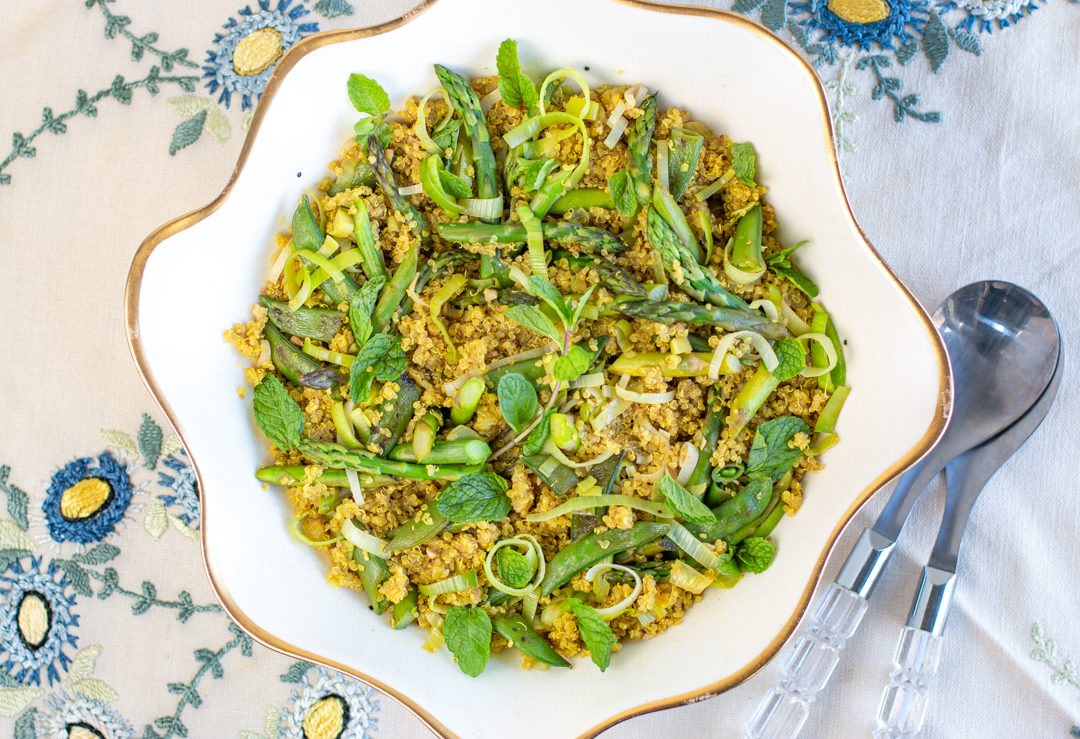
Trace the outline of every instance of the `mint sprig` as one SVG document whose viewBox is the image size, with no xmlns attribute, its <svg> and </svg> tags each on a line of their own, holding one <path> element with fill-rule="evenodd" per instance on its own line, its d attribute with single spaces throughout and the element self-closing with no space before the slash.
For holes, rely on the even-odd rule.
<svg viewBox="0 0 1080 739">
<path fill-rule="evenodd" d="M 607 622 L 599 615 L 595 609 L 574 599 L 570 599 L 572 611 L 576 618 L 579 632 L 590 653 L 592 661 L 604 672 L 610 664 L 612 646 L 618 641 Z"/>
<path fill-rule="evenodd" d="M 480 472 L 465 476 L 444 488 L 437 500 L 437 509 L 448 519 L 456 523 L 465 523 L 483 521 L 498 521 L 507 516 L 511 507 L 511 501 L 506 494 L 508 483 L 500 476 L 490 472 Z"/>
<path fill-rule="evenodd" d="M 497 388 L 500 409 L 506 421 L 516 433 L 520 433 L 535 417 L 539 407 L 537 392 L 531 383 L 518 373 L 509 373 L 500 378 Z"/>
<path fill-rule="evenodd" d="M 296 448 L 300 443 L 305 424 L 305 416 L 299 405 L 292 399 L 280 381 L 273 375 L 268 375 L 255 387 L 253 400 L 255 420 L 266 436 L 280 449 L 284 451 Z"/>
<path fill-rule="evenodd" d="M 492 625 L 489 617 L 483 609 L 478 607 L 452 606 L 447 613 L 443 625 L 443 634 L 448 648 L 453 655 L 461 670 L 468 676 L 477 677 L 483 672 L 489 659 L 492 630 Z"/>
<path fill-rule="evenodd" d="M 398 380 L 408 367 L 408 360 L 401 348 L 399 337 L 380 333 L 373 336 L 364 344 L 350 368 L 350 396 L 356 404 L 366 399 L 370 391 L 372 382 L 376 378 L 384 382 Z"/>
<path fill-rule="evenodd" d="M 717 519 L 714 513 L 707 506 L 692 495 L 669 475 L 665 474 L 659 484 L 660 492 L 664 495 L 666 504 L 678 516 L 684 520 L 695 524 L 704 525 L 715 523 Z"/>
</svg>

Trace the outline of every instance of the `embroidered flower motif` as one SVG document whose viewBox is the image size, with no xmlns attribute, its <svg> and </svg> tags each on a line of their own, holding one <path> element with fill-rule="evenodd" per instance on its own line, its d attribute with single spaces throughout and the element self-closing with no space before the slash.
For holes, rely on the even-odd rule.
<svg viewBox="0 0 1080 739">
<path fill-rule="evenodd" d="M 60 680 L 60 669 L 67 670 L 72 660 L 63 650 L 65 646 L 76 647 L 77 638 L 71 631 L 78 623 L 78 616 L 70 612 L 76 601 L 75 595 L 66 596 L 65 591 L 71 584 L 59 567 L 50 561 L 46 570 L 42 571 L 42 557 L 31 557 L 25 570 L 20 560 L 15 560 L 0 578 L 0 593 L 3 597 L 0 606 L 0 650 L 5 656 L 0 668 L 17 680 L 29 684 L 40 685 L 40 670 L 44 667 L 50 685 Z"/>
<path fill-rule="evenodd" d="M 367 731 L 374 728 L 375 721 L 369 715 L 378 709 L 378 703 L 374 700 L 375 692 L 358 681 L 318 666 L 312 666 L 300 681 L 302 689 L 293 692 L 289 706 L 285 709 L 281 735 L 285 739 L 370 739 Z"/>
<path fill-rule="evenodd" d="M 161 460 L 163 464 L 177 473 L 175 476 L 159 472 L 159 485 L 170 488 L 174 491 L 174 495 L 162 495 L 156 496 L 167 506 L 178 505 L 185 511 L 176 515 L 188 525 L 197 529 L 200 512 L 200 501 L 198 493 L 197 482 L 193 469 L 183 461 L 172 455 Z M 179 454 L 186 457 L 186 453 L 180 449 Z"/>
<path fill-rule="evenodd" d="M 821 42 L 868 50 L 874 42 L 884 49 L 894 49 L 896 44 L 907 45 L 923 33 L 929 14 L 929 3 L 925 0 L 810 0 L 790 5 L 792 14 L 805 13 L 809 16 L 798 22 L 810 31 L 819 31 Z"/>
<path fill-rule="evenodd" d="M 995 22 L 998 29 L 1006 28 L 1038 9 L 1037 3 L 1031 0 L 949 0 L 938 5 L 943 14 L 958 8 L 967 11 L 967 17 L 955 27 L 968 31 L 975 30 L 976 25 L 979 32 L 993 33 Z"/>
<path fill-rule="evenodd" d="M 53 475 L 47 498 L 42 505 L 51 538 L 56 542 L 69 541 L 84 544 L 100 541 L 113 532 L 116 524 L 124 517 L 132 498 L 133 488 L 126 464 L 120 462 L 107 450 L 99 456 L 96 465 L 91 458 L 78 458 Z"/>
<path fill-rule="evenodd" d="M 100 701 L 71 695 L 66 691 L 60 690 L 47 696 L 44 701 L 44 708 L 37 713 L 36 739 L 131 739 L 135 733 L 129 721 L 114 709 Z"/>
<path fill-rule="evenodd" d="M 205 86 L 213 93 L 222 88 L 218 102 L 229 108 L 233 92 L 242 97 L 242 111 L 252 108 L 259 98 L 272 72 L 274 64 L 298 40 L 319 30 L 318 23 L 297 23 L 299 19 L 310 12 L 301 2 L 291 8 L 293 0 L 279 0 L 275 9 L 271 10 L 271 0 L 258 0 L 259 11 L 254 11 L 248 6 L 237 12 L 243 18 L 239 21 L 232 18 L 223 26 L 229 33 L 215 35 L 218 50 L 208 52 L 204 78 L 209 80 Z"/>
</svg>

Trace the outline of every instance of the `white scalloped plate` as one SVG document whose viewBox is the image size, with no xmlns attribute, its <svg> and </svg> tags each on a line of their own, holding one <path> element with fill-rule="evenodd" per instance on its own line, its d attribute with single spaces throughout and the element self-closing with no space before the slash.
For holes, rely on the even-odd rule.
<svg viewBox="0 0 1080 739">
<path fill-rule="evenodd" d="M 946 355 L 924 311 L 865 241 L 849 209 L 834 156 L 826 97 L 813 69 L 767 31 L 737 15 L 712 10 L 596 0 L 429 0 L 407 16 L 377 28 L 322 34 L 301 41 L 282 59 L 263 97 L 231 183 L 216 201 L 157 230 L 140 246 L 128 280 L 126 311 L 130 346 L 144 380 L 185 444 L 198 474 L 203 500 L 201 534 L 207 575 L 228 613 L 253 637 L 274 649 L 348 672 L 397 698 L 442 737 L 502 737 L 592 736 L 626 717 L 718 694 L 746 679 L 776 654 L 805 610 L 829 552 L 846 523 L 874 492 L 931 448 L 945 427 L 951 379 Z M 825 469 L 807 482 L 803 509 L 777 529 L 778 558 L 766 574 L 746 577 L 733 591 L 710 590 L 680 625 L 649 641 L 628 643 L 603 675 L 586 659 L 570 670 L 524 671 L 513 649 L 495 656 L 478 680 L 463 675 L 445 651 L 433 656 L 419 648 L 427 634 L 416 627 L 396 632 L 369 610 L 361 593 L 326 586 L 326 558 L 289 535 L 290 508 L 279 490 L 265 491 L 252 474 L 268 457 L 247 402 L 236 395 L 244 380 L 237 354 L 221 337 L 223 330 L 246 317 L 262 282 L 279 218 L 290 216 L 301 190 L 322 178 L 357 117 L 344 92 L 349 73 L 362 71 L 386 87 L 395 106 L 437 84 L 430 64 L 438 62 L 471 76 L 493 75 L 496 48 L 507 36 L 518 40 L 524 67 L 535 76 L 562 66 L 587 67 L 591 84 L 641 82 L 660 93 L 662 107 L 678 106 L 736 141 L 752 140 L 759 155 L 759 181 L 767 185 L 787 243 L 810 239 L 799 255 L 845 339 L 851 393 L 837 430 L 843 442 L 824 456 Z"/>
</svg>

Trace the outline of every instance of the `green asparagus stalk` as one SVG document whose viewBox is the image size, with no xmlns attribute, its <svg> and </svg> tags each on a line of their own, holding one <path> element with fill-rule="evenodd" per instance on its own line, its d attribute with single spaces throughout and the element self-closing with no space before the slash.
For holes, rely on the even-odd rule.
<svg viewBox="0 0 1080 739">
<path fill-rule="evenodd" d="M 650 206 L 647 217 L 648 240 L 660 254 L 665 267 L 674 280 L 686 292 L 696 299 L 707 301 L 721 307 L 746 309 L 748 304 L 728 291 L 709 270 L 698 263 L 693 255 L 681 242 L 677 235 L 654 208 Z"/>
<path fill-rule="evenodd" d="M 305 467 L 301 465 L 292 465 L 288 466 L 270 466 L 259 469 L 256 473 L 256 478 L 263 482 L 280 485 L 294 485 L 299 484 L 306 479 Z M 349 487 L 349 482 L 344 470 L 327 469 L 318 475 L 314 481 L 330 487 Z M 375 488 L 399 483 L 395 478 L 384 475 L 359 475 L 358 479 L 361 487 Z"/>
<path fill-rule="evenodd" d="M 361 252 L 361 265 L 370 279 L 381 275 L 384 279 L 388 277 L 382 254 L 376 243 L 368 212 L 367 202 L 361 198 L 357 198 L 354 203 L 357 213 L 354 219 L 354 236 L 357 247 Z"/>
<path fill-rule="evenodd" d="M 413 245 L 403 261 L 398 267 L 389 283 L 384 287 L 372 314 L 372 327 L 376 333 L 383 332 L 390 326 L 392 317 L 396 309 L 400 307 L 402 311 L 401 315 L 405 315 L 405 308 L 404 301 L 407 289 L 413 278 L 416 274 L 419 257 L 419 241 L 414 241 Z M 412 306 L 410 299 L 409 306 L 410 311 Z"/>
<path fill-rule="evenodd" d="M 708 399 L 708 406 L 702 429 L 703 442 L 699 452 L 698 461 L 687 482 L 686 487 L 688 491 L 695 495 L 700 495 L 704 493 L 710 480 L 710 474 L 712 467 L 711 458 L 717 447 L 720 434 L 724 426 L 723 404 L 717 399 L 715 391 L 710 387 Z"/>
<path fill-rule="evenodd" d="M 485 118 L 481 109 L 479 97 L 464 78 L 452 71 L 440 65 L 435 65 L 435 72 L 447 94 L 449 101 L 463 121 L 472 144 L 472 152 L 477 184 L 477 197 L 483 199 L 495 198 L 499 196 L 499 188 L 496 162 L 491 146 Z M 487 222 L 497 222 L 497 219 L 491 219 Z"/>
<path fill-rule="evenodd" d="M 631 177 L 639 204 L 644 205 L 648 204 L 651 196 L 651 175 L 653 167 L 653 156 L 651 146 L 656 120 L 657 99 L 655 93 L 646 96 L 639 106 L 643 113 L 631 124 L 627 135 L 629 159 L 627 170 Z"/>
<path fill-rule="evenodd" d="M 426 465 L 431 464 L 479 464 L 484 462 L 490 454 L 491 448 L 486 442 L 480 439 L 463 439 L 455 441 L 435 441 L 431 449 L 423 460 L 418 460 L 410 444 L 400 444 L 394 447 L 389 454 L 389 458 L 396 461 L 411 462 L 421 462 Z"/>
<path fill-rule="evenodd" d="M 702 377 L 708 374 L 712 353 L 702 352 L 674 355 L 662 352 L 642 352 L 630 357 L 622 355 L 610 365 L 609 370 L 613 375 L 627 375 L 639 377 L 659 369 L 663 377 Z M 742 365 L 729 355 L 721 366 L 719 375 L 731 375 L 741 370 Z"/>
<path fill-rule="evenodd" d="M 419 480 L 442 480 L 455 481 L 464 476 L 480 471 L 483 465 L 430 465 L 414 464 L 375 457 L 360 451 L 351 451 L 342 446 L 333 443 L 304 439 L 298 448 L 306 456 L 318 464 L 327 466 L 333 469 L 352 469 L 372 473 Z"/>
<path fill-rule="evenodd" d="M 552 223 L 542 223 L 543 239 L 564 243 L 575 243 L 585 250 L 592 252 L 607 251 L 616 253 L 626 251 L 627 245 L 615 235 L 603 228 L 584 226 L 566 220 Z M 439 235 L 445 240 L 460 243 L 478 244 L 487 243 L 523 243 L 527 241 L 526 229 L 522 224 L 514 223 L 493 225 L 478 223 L 450 223 L 438 225 Z"/>
<path fill-rule="evenodd" d="M 549 212 L 556 215 L 560 215 L 575 208 L 589 209 L 595 207 L 612 210 L 616 209 L 613 200 L 608 190 L 597 188 L 575 188 L 561 196 L 552 206 Z"/>
<path fill-rule="evenodd" d="M 269 321 L 282 332 L 295 336 L 324 341 L 331 341 L 347 319 L 346 314 L 334 309 L 311 308 L 301 307 L 294 311 L 290 311 L 286 303 L 273 300 L 262 294 L 259 299 L 261 304 L 266 308 Z"/>
<path fill-rule="evenodd" d="M 371 430 L 371 439 L 368 449 L 374 451 L 381 456 L 385 455 L 395 446 L 407 427 L 414 414 L 414 405 L 422 396 L 422 389 L 405 371 L 397 381 L 399 389 L 395 397 L 383 400 L 378 409 L 380 413 L 380 422 Z"/>
<path fill-rule="evenodd" d="M 731 248 L 730 259 L 732 265 L 743 272 L 756 273 L 765 271 L 765 263 L 762 254 L 762 210 L 760 205 L 755 205 L 742 217 L 737 225 Z"/>
<path fill-rule="evenodd" d="M 645 298 L 648 294 L 648 290 L 634 278 L 630 272 L 613 263 L 598 257 L 583 255 L 576 256 L 564 249 L 557 249 L 552 252 L 552 263 L 557 264 L 564 259 L 568 260 L 569 268 L 575 273 L 586 267 L 592 268 L 600 277 L 602 283 L 617 295 L 624 295 Z"/>
<path fill-rule="evenodd" d="M 308 196 L 304 195 L 293 216 L 292 223 L 292 236 L 294 246 L 299 250 L 317 251 L 324 245 L 325 237 L 312 212 Z M 343 302 L 349 303 L 359 292 L 359 286 L 349 275 L 344 274 L 341 282 L 329 279 L 323 281 L 319 286 L 327 296 L 336 304 Z"/>
<path fill-rule="evenodd" d="M 394 174 L 382 148 L 375 136 L 370 136 L 368 142 L 368 152 L 369 158 L 374 160 L 372 167 L 380 189 L 392 208 L 398 212 L 407 221 L 409 226 L 426 245 L 431 239 L 431 232 L 426 221 L 420 212 L 399 192 Z"/>
<path fill-rule="evenodd" d="M 788 331 L 782 324 L 773 322 L 768 319 L 745 310 L 672 301 L 650 300 L 622 300 L 607 307 L 624 315 L 669 325 L 678 322 L 682 322 L 697 326 L 718 326 L 730 331 L 752 330 L 773 341 L 788 335 Z"/>
<path fill-rule="evenodd" d="M 744 385 L 732 402 L 728 419 L 729 437 L 734 438 L 742 431 L 767 399 L 780 383 L 763 364 L 759 364 L 755 373 Z"/>
<path fill-rule="evenodd" d="M 667 187 L 661 182 L 653 190 L 652 205 L 676 234 L 684 252 L 691 254 L 695 262 L 700 264 L 704 262 L 704 254 L 685 216 Z"/>
</svg>

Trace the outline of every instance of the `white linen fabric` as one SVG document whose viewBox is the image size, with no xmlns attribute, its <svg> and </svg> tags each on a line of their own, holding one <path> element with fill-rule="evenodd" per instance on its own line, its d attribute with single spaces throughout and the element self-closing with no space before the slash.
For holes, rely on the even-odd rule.
<svg viewBox="0 0 1080 739">
<path fill-rule="evenodd" d="M 11 468 L 2 485 L 27 491 L 29 516 L 21 527 L 18 506 L 0 514 L 0 549 L 33 552 L 8 556 L 23 572 L 63 572 L 80 622 L 67 628 L 77 641 L 61 648 L 68 658 L 81 654 L 79 679 L 51 685 L 43 662 L 39 687 L 14 674 L 0 681 L 0 736 L 67 736 L 65 726 L 85 714 L 105 736 L 296 737 L 313 696 L 337 677 L 247 644 L 214 605 L 182 499 L 185 460 L 164 435 L 155 448 L 153 427 L 168 428 L 140 380 L 125 343 L 122 299 L 127 272 L 138 245 L 156 226 L 212 201 L 227 183 L 246 134 L 241 89 L 226 104 L 202 86 L 204 55 L 227 49 L 231 30 L 265 12 L 286 41 L 307 22 L 324 30 L 375 24 L 398 16 L 415 4 L 407 0 L 360 0 L 255 4 L 245 15 L 236 0 L 139 4 L 127 1 L 5 3 L 0 11 L 0 145 L 24 154 L 0 165 L 0 260 L 4 264 L 0 326 L 7 351 L 0 353 L 0 462 Z M 970 522 L 959 567 L 960 580 L 924 733 L 927 739 L 1018 735 L 1065 738 L 1080 720 L 1080 680 L 1067 658 L 1080 655 L 1076 534 L 1080 517 L 1073 466 L 1080 457 L 1080 395 L 1072 375 L 1080 365 L 1080 272 L 1076 268 L 1080 230 L 1080 45 L 1080 5 L 1060 0 L 1030 6 L 1022 20 L 989 33 L 971 25 L 982 54 L 964 52 L 962 33 L 945 38 L 951 56 L 942 63 L 931 29 L 938 14 L 953 28 L 976 3 L 942 4 L 911 37 L 922 39 L 923 51 L 885 71 L 922 95 L 915 112 L 941 111 L 941 122 L 896 121 L 890 96 L 874 100 L 875 68 L 858 66 L 865 53 L 827 42 L 838 57 L 820 66 L 844 131 L 842 162 L 850 203 L 868 237 L 895 272 L 931 311 L 953 290 L 976 279 L 1004 279 L 1026 287 L 1047 303 L 1062 328 L 1067 372 L 1054 409 L 1032 439 L 992 479 Z M 939 478 L 916 507 L 864 621 L 825 692 L 813 706 L 804 737 L 869 737 L 897 639 L 940 519 L 945 487 Z M 121 528 L 84 546 L 58 538 L 41 506 L 73 460 L 105 454 L 126 464 L 133 495 Z M 605 732 L 605 739 L 645 736 L 740 737 L 754 708 L 780 671 L 776 660 L 749 681 L 716 699 L 631 719 Z M 349 681 L 339 689 L 365 721 L 351 723 L 348 736 L 429 737 L 421 722 L 392 700 Z M 891 486 L 858 513 L 836 547 L 822 582 L 830 582 L 855 540 L 885 504 Z M 761 13 L 788 12 L 792 21 L 821 17 L 824 1 L 789 8 L 771 1 Z M 194 75 L 194 92 L 168 80 L 144 82 L 156 64 L 161 78 Z M 18 578 L 11 568 L 0 583 L 7 607 Z M 1057 645 L 1035 651 L 1034 624 Z M 52 126 L 26 145 L 23 139 L 44 122 Z M 95 596 L 76 593 L 80 571 Z M 804 27 L 815 44 L 821 27 L 810 20 Z M 57 678 L 72 676 L 56 658 Z M 783 38 L 799 45 L 789 25 Z M 5 650 L 15 635 L 0 633 Z"/>
</svg>

